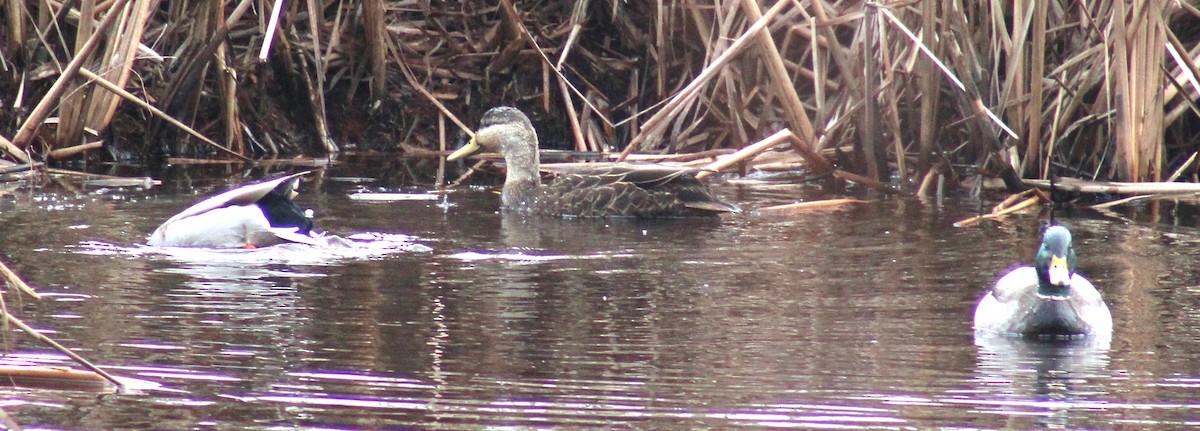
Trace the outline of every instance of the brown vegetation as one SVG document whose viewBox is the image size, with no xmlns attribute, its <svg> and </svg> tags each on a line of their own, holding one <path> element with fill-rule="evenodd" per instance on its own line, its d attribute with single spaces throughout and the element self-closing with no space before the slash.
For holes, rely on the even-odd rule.
<svg viewBox="0 0 1200 431">
<path fill-rule="evenodd" d="M 64 159 L 107 143 L 113 154 L 235 158 L 361 150 L 444 149 L 451 145 L 437 131 L 448 113 L 471 122 L 492 105 L 516 105 L 531 115 L 548 144 L 583 151 L 637 153 L 689 153 L 742 148 L 786 131 L 793 159 L 815 170 L 839 169 L 887 183 L 897 176 L 902 186 L 974 170 L 1015 178 L 1056 175 L 1137 181 L 1195 178 L 1200 12 L 1187 3 L 1162 0 L 1017 2 L 948 0 L 875 2 L 850 1 L 750 0 L 660 2 L 608 0 L 545 1 L 269 0 L 172 1 L 150 0 L 5 0 L 0 71 L 0 146 L 10 159 Z"/>
</svg>

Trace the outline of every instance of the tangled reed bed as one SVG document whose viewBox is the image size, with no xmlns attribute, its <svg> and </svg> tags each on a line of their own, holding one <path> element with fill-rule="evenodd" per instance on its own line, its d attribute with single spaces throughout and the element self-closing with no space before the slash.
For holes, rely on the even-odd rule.
<svg viewBox="0 0 1200 431">
<path fill-rule="evenodd" d="M 353 150 L 443 151 L 464 137 L 447 119 L 470 123 L 492 105 L 516 105 L 531 115 L 548 145 L 582 151 L 630 154 L 727 153 L 772 139 L 788 152 L 757 150 L 751 155 L 777 166 L 804 166 L 813 171 L 841 170 L 851 178 L 912 187 L 975 172 L 1004 177 L 1009 188 L 1022 188 L 1021 179 L 1054 175 L 1131 181 L 1196 180 L 1198 72 L 1200 11 L 1188 3 L 1159 0 L 1018 2 L 945 0 L 887 2 L 772 0 L 633 2 L 617 0 L 533 1 L 311 0 L 296 1 L 16 0 L 6 2 L 0 85 L 0 146 L 12 160 L 192 157 L 228 159 Z M 749 169 L 750 162 L 724 163 L 730 169 Z"/>
</svg>

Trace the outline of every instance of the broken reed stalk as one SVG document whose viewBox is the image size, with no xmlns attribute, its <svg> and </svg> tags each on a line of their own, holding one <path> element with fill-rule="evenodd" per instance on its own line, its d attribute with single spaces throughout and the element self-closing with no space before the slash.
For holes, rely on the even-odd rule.
<svg viewBox="0 0 1200 431">
<path fill-rule="evenodd" d="M 326 78 L 325 61 L 320 51 L 321 44 L 318 17 L 322 16 L 315 0 L 307 0 L 306 4 L 308 12 L 309 31 L 312 47 L 312 73 L 315 77 L 315 80 L 306 73 L 302 75 L 309 88 L 309 98 L 312 105 L 315 132 L 327 155 L 339 152 L 339 148 L 333 140 L 333 136 L 329 132 L 326 109 L 325 96 L 325 84 Z M 302 65 L 308 63 L 306 56 L 300 55 Z"/>
<path fill-rule="evenodd" d="M 565 80 L 560 78 L 556 78 L 563 98 L 563 103 L 565 108 L 568 121 L 575 143 L 576 150 L 581 152 L 589 150 L 582 132 L 578 116 L 573 103 Z"/>
<path fill-rule="evenodd" d="M 19 148 L 5 137 L 0 136 L 0 149 L 22 163 L 29 163 L 30 161 L 23 150 Z"/>
<path fill-rule="evenodd" d="M 962 91 L 968 91 L 962 81 L 947 67 L 945 63 L 934 55 L 934 53 L 917 38 L 910 29 L 885 7 L 878 8 L 882 15 L 886 18 L 896 27 L 904 33 L 918 48 L 925 56 L 942 70 L 944 76 L 948 78 Z M 990 109 L 983 105 L 981 100 L 976 99 L 974 106 L 975 110 L 990 120 L 1003 130 L 1011 137 L 1015 139 L 1020 137 L 1009 127 Z"/>
<path fill-rule="evenodd" d="M 779 1 L 748 29 L 723 52 L 709 64 L 686 86 L 661 107 L 657 113 L 643 123 L 639 132 L 626 147 L 617 161 L 622 161 L 630 154 L 646 143 L 655 143 L 666 129 L 669 124 L 669 119 L 675 117 L 678 109 L 698 96 L 700 88 L 704 86 L 736 56 L 750 43 L 754 41 L 756 36 L 774 19 L 788 2 Z"/>
<path fill-rule="evenodd" d="M 212 147 L 222 152 L 240 160 L 248 162 L 252 162 L 252 160 L 221 145 L 203 135 L 150 104 L 131 94 L 115 84 L 99 76 L 85 68 L 80 68 L 79 73 L 88 79 L 93 81 L 102 87 L 139 106 L 172 125 L 206 143 Z"/>
<path fill-rule="evenodd" d="M 824 209 L 844 206 L 848 204 L 868 203 L 871 201 L 846 198 L 833 199 L 817 201 L 803 202 L 771 206 L 759 208 L 759 212 L 795 211 L 818 209 Z"/>
<path fill-rule="evenodd" d="M 2 261 L 0 261 L 0 273 L 4 278 L 8 285 L 29 296 L 35 299 L 41 299 L 40 295 L 26 283 Z"/>
<path fill-rule="evenodd" d="M 1028 172 L 1039 167 L 1040 149 L 1042 145 L 1042 125 L 1044 100 L 1042 78 L 1045 73 L 1045 62 L 1047 17 L 1049 2 L 1043 1 L 1035 1 L 1032 22 L 1033 38 L 1028 57 L 1031 63 L 1027 82 L 1028 98 L 1028 106 L 1025 110 L 1027 120 L 1026 127 L 1026 152 L 1022 162 L 1024 167 L 1021 172 Z M 1053 146 L 1053 140 L 1044 145 Z"/>
<path fill-rule="evenodd" d="M 790 130 L 783 129 L 768 137 L 763 139 L 756 143 L 747 146 L 730 155 L 723 157 L 712 163 L 703 167 L 704 171 L 697 174 L 696 178 L 701 180 L 716 172 L 721 172 L 729 167 L 752 158 L 765 151 L 786 142 L 790 142 L 794 136 Z"/>
<path fill-rule="evenodd" d="M 34 134 L 49 115 L 53 107 L 61 101 L 60 97 L 64 94 L 74 77 L 85 61 L 101 42 L 108 28 L 114 24 L 120 14 L 110 12 L 106 14 L 96 27 L 95 31 L 79 49 L 55 82 L 27 117 L 19 130 L 12 140 L 12 144 L 18 148 L 27 147 L 32 141 Z M 122 9 L 129 0 L 115 0 L 110 9 Z M 14 153 L 10 152 L 10 156 L 25 163 L 29 161 L 21 152 Z"/>
<path fill-rule="evenodd" d="M 1109 194 L 1200 194 L 1200 183 L 1164 182 L 1122 182 L 1094 181 L 1071 178 L 1055 179 L 1054 185 L 1056 189 L 1064 191 L 1082 193 Z M 1050 185 L 1048 180 L 1024 180 L 1025 184 L 1044 190 L 1049 190 Z"/>
<path fill-rule="evenodd" d="M 6 19 L 7 27 L 9 31 L 7 41 L 6 52 L 15 52 L 19 49 L 21 44 L 25 39 L 25 16 L 23 12 L 24 8 L 21 2 L 17 1 L 7 1 L 4 5 L 4 12 Z"/>
<path fill-rule="evenodd" d="M 1012 203 L 1021 198 L 1030 194 L 1034 194 L 1017 204 L 1011 206 L 1001 205 L 997 205 L 990 214 L 979 215 L 963 220 L 954 223 L 954 227 L 965 227 L 974 225 L 978 222 L 1005 216 L 1043 202 L 1050 202 L 1050 198 L 1044 193 L 1039 191 L 1033 188 L 1024 192 L 1014 194 L 1004 201 L 1004 203 Z"/>
<path fill-rule="evenodd" d="M 258 57 L 260 61 L 266 61 L 275 38 L 278 33 L 278 24 L 280 17 L 284 0 L 274 0 L 269 21 L 263 38 L 263 42 Z"/>
<path fill-rule="evenodd" d="M 123 11 L 125 15 L 119 23 L 110 30 L 110 38 L 100 58 L 106 59 L 99 65 L 102 69 L 100 75 L 122 88 L 127 85 L 132 74 L 134 62 L 142 55 L 147 55 L 151 58 L 162 59 L 157 53 L 140 43 L 145 31 L 151 15 L 151 8 L 156 7 L 157 1 L 147 0 L 136 0 L 127 4 Z M 120 103 L 120 98 L 109 92 L 94 92 L 93 88 L 91 92 L 86 117 L 86 126 L 98 130 L 104 129 L 112 120 Z M 70 142 L 58 142 L 61 146 Z M 110 9 L 110 14 L 117 11 Z"/>
<path fill-rule="evenodd" d="M 410 85 L 420 93 L 444 115 L 457 125 L 461 130 L 473 138 L 474 134 L 473 129 L 467 126 L 445 107 L 425 86 L 420 83 L 407 65 L 401 58 L 395 58 L 399 64 L 403 74 Z"/>
<path fill-rule="evenodd" d="M 1000 211 L 988 214 L 981 215 L 962 220 L 953 224 L 956 227 L 966 227 L 976 224 L 981 221 L 1005 216 L 1012 213 L 1023 210 L 1038 204 L 1043 201 L 1041 195 L 1036 195 L 1026 199 L 1018 204 Z"/>
<path fill-rule="evenodd" d="M 12 324 L 36 339 L 54 348 L 119 387 L 125 386 L 114 377 L 71 350 L 65 347 L 26 324 L 18 318 L 9 313 L 3 302 L 4 298 L 0 297 L 0 313 L 4 314 L 6 324 Z M 0 260 L 0 272 L 8 283 L 8 285 L 36 299 L 42 298 L 7 266 L 4 262 Z"/>
<path fill-rule="evenodd" d="M 60 344 L 33 328 L 29 326 L 16 317 L 4 310 L 3 312 L 7 321 L 36 339 L 48 345 L 71 358 L 77 362 L 115 385 L 119 388 L 124 387 L 123 383 L 107 372 L 76 353 L 70 349 Z"/>
<path fill-rule="evenodd" d="M 920 105 L 919 144 L 917 168 L 918 172 L 929 170 L 938 134 L 936 129 L 937 107 L 940 100 L 940 75 L 934 72 L 936 65 L 931 61 L 922 61 L 918 66 L 920 73 L 919 83 Z M 926 51 L 936 57 L 935 51 L 939 46 L 935 29 L 937 25 L 937 16 L 939 1 L 925 1 L 921 3 L 922 9 L 922 34 L 920 46 L 924 46 Z M 919 196 L 924 194 L 918 191 Z"/>
<path fill-rule="evenodd" d="M 812 124 L 806 112 L 803 104 L 789 75 L 779 50 L 769 31 L 763 31 L 758 34 L 760 56 L 764 58 L 770 82 L 782 100 L 783 107 L 788 117 L 788 121 L 792 128 L 799 131 L 800 144 L 812 149 L 816 148 L 815 132 Z M 741 0 L 742 7 L 749 20 L 756 22 L 764 18 L 758 4 L 758 0 Z M 779 0 L 771 9 L 775 11 L 782 3 L 790 3 L 790 0 Z"/>
<path fill-rule="evenodd" d="M 21 425 L 14 420 L 11 416 L 4 411 L 0 409 L 0 423 L 6 430 L 17 431 L 23 431 L 24 429 Z"/>
<path fill-rule="evenodd" d="M 897 190 L 876 180 L 853 173 L 839 169 L 835 169 L 832 174 L 836 178 L 857 183 L 874 190 L 877 191 L 889 194 L 894 194 L 898 192 Z"/>
<path fill-rule="evenodd" d="M 1165 25 L 1162 12 L 1154 13 L 1149 11 L 1162 11 L 1165 4 L 1158 0 L 1146 0 L 1127 9 L 1125 2 L 1114 1 L 1111 19 L 1113 31 L 1110 38 L 1111 48 L 1117 55 L 1111 67 L 1116 81 L 1114 100 L 1117 104 L 1117 115 L 1114 133 L 1121 177 L 1135 181 L 1159 181 L 1162 175 L 1161 169 L 1163 125 L 1162 92 Z"/>
<path fill-rule="evenodd" d="M 102 148 L 104 144 L 101 142 L 91 142 L 64 148 L 57 148 L 52 150 L 47 153 L 47 159 L 56 160 L 63 160 L 74 156 L 84 152 Z"/>
<path fill-rule="evenodd" d="M 884 140 L 876 153 L 894 152 L 900 177 L 926 172 L 936 155 L 944 158 L 947 167 L 981 163 L 984 151 L 1007 149 L 1026 175 L 1048 176 L 1050 166 L 1065 166 L 1100 177 L 1127 178 L 1127 160 L 1141 164 L 1137 177 L 1165 176 L 1192 151 L 1186 141 L 1196 110 L 1196 35 L 1187 33 L 1199 16 L 1192 5 L 1149 0 L 1119 6 L 1116 2 L 1020 3 L 1007 7 L 950 0 L 912 4 L 769 2 L 784 11 L 759 14 L 760 2 L 745 0 L 716 4 L 687 0 L 638 7 L 615 1 L 608 16 L 593 2 L 577 1 L 568 22 L 562 14 L 569 8 L 533 8 L 517 12 L 512 1 L 487 4 L 468 16 L 437 3 L 421 2 L 422 19 L 390 0 L 366 0 L 360 9 L 352 3 L 253 1 L 259 17 L 219 37 L 213 51 L 200 50 L 216 25 L 172 25 L 195 16 L 178 3 L 143 0 L 116 2 L 89 0 L 67 4 L 6 1 L 8 17 L 21 15 L 9 29 L 28 33 L 6 39 L 12 45 L 40 37 L 47 52 L 70 51 L 77 41 L 55 39 L 55 25 L 36 35 L 28 30 L 41 15 L 45 22 L 78 23 L 77 35 L 102 34 L 113 43 L 95 58 L 122 58 L 110 66 L 85 65 L 123 89 L 128 84 L 117 75 L 129 72 L 130 52 L 157 55 L 137 42 L 145 28 L 165 29 L 159 40 L 171 59 L 198 52 L 195 69 L 207 71 L 215 54 L 237 61 L 247 50 L 267 56 L 274 42 L 284 70 L 305 75 L 310 106 L 319 111 L 333 93 L 353 101 L 369 81 L 373 102 L 381 100 L 380 78 L 401 61 L 422 75 L 423 82 L 445 105 L 442 112 L 467 112 L 474 106 L 541 100 L 548 115 L 564 126 L 580 120 L 576 139 L 592 146 L 601 136 L 589 119 L 604 121 L 611 136 L 635 136 L 631 151 L 703 151 L 719 148 L 742 148 L 760 136 L 785 128 L 799 136 L 797 146 L 844 145 L 873 121 L 856 120 L 866 101 L 878 99 Z M 155 104 L 178 118 L 203 115 L 194 124 L 222 123 L 226 141 L 234 143 L 242 131 L 264 150 L 276 144 L 268 132 L 250 136 L 248 92 L 230 92 L 236 82 L 208 73 L 177 74 L 169 79 L 190 82 L 200 90 L 174 92 L 138 61 L 144 89 L 168 88 Z M 396 103 L 379 112 L 394 112 L 407 127 L 422 120 L 424 104 Z M 907 173 L 904 140 L 913 140 L 918 102 L 921 122 L 917 167 Z M 272 73 L 251 62 L 228 61 L 245 83 Z M 754 43 L 753 60 L 723 65 L 721 57 L 745 43 Z M 11 146 L 0 140 L 0 150 L 19 160 L 31 139 L 27 128 Z M 184 108 L 190 101 L 219 98 L 228 108 L 241 104 L 242 111 Z M 590 104 L 578 114 L 551 108 L 554 89 L 566 94 L 560 101 Z M 120 97 L 85 105 L 92 126 Z M 864 60 L 878 60 L 883 80 L 863 82 Z M 85 31 L 90 22 L 123 14 L 109 32 Z M 613 31 L 611 42 L 599 46 L 590 32 Z M 740 33 L 773 14 L 768 26 L 749 36 Z M 229 7 L 223 0 L 202 18 L 207 23 Z M 1164 45 L 1179 66 L 1163 72 Z M 340 133 L 332 111 L 322 133 Z M 802 126 L 801 116 L 812 116 L 814 139 Z M 1103 147 L 1121 129 L 1120 150 Z M 530 81 L 534 71 L 543 74 L 542 87 L 524 85 Z M 43 124 L 47 114 L 38 111 L 26 128 Z M 137 24 L 147 7 L 153 11 L 148 25 Z M 625 122 L 606 124 L 617 113 L 629 113 Z M 545 68 L 521 60 L 538 54 Z M 69 112 L 62 114 L 64 134 L 72 123 Z M 566 67 L 579 73 L 568 80 L 560 75 Z M 889 38 L 891 29 L 899 29 L 907 38 Z M 166 103 L 172 94 L 182 94 L 180 104 Z M 402 87 L 386 94 L 393 99 L 407 91 Z M 618 101 L 596 110 L 597 100 Z M 1166 106 L 1168 116 L 1148 115 Z M 23 92 L 36 77 L 14 88 Z M 1171 143 L 1159 144 L 1165 128 Z M 79 11 L 94 6 L 95 18 Z M 654 117 L 639 117 L 661 105 Z M 31 14 L 20 11 L 20 3 L 28 3 Z M 1114 70 L 1123 67 L 1125 85 Z M 319 131 L 324 115 L 314 115 Z M 361 26 L 347 16 L 362 16 Z"/>
<path fill-rule="evenodd" d="M 1037 189 L 1029 189 L 1022 192 L 1010 195 L 1003 200 L 999 203 L 993 206 L 992 211 L 993 213 L 1002 211 L 1010 206 L 1016 202 L 1032 194 Z"/>
<path fill-rule="evenodd" d="M 75 84 L 75 90 L 67 92 L 60 99 L 58 105 L 58 113 L 59 121 L 56 130 L 56 143 L 70 145 L 82 141 L 85 124 L 84 118 L 86 105 L 90 103 L 90 93 Z M 94 56 L 92 51 L 83 52 L 82 48 L 92 37 L 101 36 L 107 41 L 107 31 L 97 31 L 93 33 L 95 10 L 95 0 L 81 0 L 80 5 L 80 17 L 75 36 L 74 51 L 81 54 L 76 54 L 77 58 L 88 64 L 93 63 Z M 76 81 L 72 76 L 71 81 Z"/>
<path fill-rule="evenodd" d="M 1112 201 L 1089 206 L 1090 209 L 1101 210 L 1124 204 L 1142 200 L 1175 198 L 1192 197 L 1196 195 L 1188 194 L 1183 195 L 1167 194 L 1151 194 L 1149 195 L 1140 195 L 1132 196 Z"/>
<path fill-rule="evenodd" d="M 879 35 L 875 13 L 878 7 L 868 6 L 860 30 L 858 44 L 863 61 L 863 77 L 861 91 L 861 101 L 864 107 L 860 110 L 859 125 L 855 128 L 858 138 L 855 142 L 861 165 L 865 166 L 865 176 L 875 181 L 887 178 L 887 166 L 882 145 L 883 135 L 878 123 L 879 106 L 877 90 L 880 86 L 879 64 L 876 54 L 880 46 L 876 44 Z"/>
<path fill-rule="evenodd" d="M 237 154 L 245 154 L 246 150 L 240 126 L 240 114 L 237 102 L 237 83 L 226 60 L 228 53 L 227 44 L 220 44 L 214 57 L 218 73 L 216 73 L 218 90 L 220 95 L 220 122 L 224 127 L 224 147 Z M 212 9 L 221 10 L 216 8 Z"/>
<path fill-rule="evenodd" d="M 363 29 L 366 34 L 367 56 L 370 63 L 370 87 L 372 100 L 385 100 L 388 96 L 386 83 L 387 62 L 387 41 L 389 37 L 386 26 L 385 15 L 386 9 L 384 0 L 362 0 L 362 9 Z"/>
</svg>

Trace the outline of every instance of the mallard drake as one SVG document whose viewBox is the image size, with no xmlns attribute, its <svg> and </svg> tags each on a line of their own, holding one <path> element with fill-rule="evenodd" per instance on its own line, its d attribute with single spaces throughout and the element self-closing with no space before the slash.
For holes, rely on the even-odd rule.
<svg viewBox="0 0 1200 431">
<path fill-rule="evenodd" d="M 486 112 L 480 122 L 480 127 L 468 144 L 448 156 L 447 160 L 456 160 L 481 150 L 499 151 L 505 159 L 507 173 L 501 196 L 502 207 L 507 210 L 544 215 L 572 217 L 645 217 L 711 216 L 727 212 L 740 212 L 738 208 L 713 196 L 711 190 L 694 177 L 699 169 L 621 164 L 598 167 L 579 167 L 558 175 L 548 184 L 543 184 L 540 177 L 538 137 L 528 117 L 518 109 L 510 107 L 497 107 Z"/>
<path fill-rule="evenodd" d="M 300 177 L 308 172 L 304 172 L 239 187 L 201 201 L 167 220 L 155 230 L 148 240 L 150 246 L 201 247 L 236 247 L 253 248 L 285 242 L 313 243 L 313 223 L 311 217 L 299 208 L 292 200 L 296 193 Z"/>
<path fill-rule="evenodd" d="M 1035 267 L 1019 267 L 1004 275 L 978 303 L 974 317 L 974 327 L 978 333 L 984 333 L 1044 338 L 1073 338 L 1092 335 L 1109 336 L 1112 329 L 1111 314 L 1100 294 L 1088 280 L 1075 272 L 1077 258 L 1071 244 L 1071 232 L 1066 228 L 1058 225 L 1047 228 L 1035 260 Z"/>
</svg>

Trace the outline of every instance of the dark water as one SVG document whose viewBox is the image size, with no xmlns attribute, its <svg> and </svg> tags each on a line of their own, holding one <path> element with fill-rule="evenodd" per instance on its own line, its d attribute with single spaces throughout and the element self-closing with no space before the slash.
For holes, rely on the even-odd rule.
<svg viewBox="0 0 1200 431">
<path fill-rule="evenodd" d="M 17 190 L 0 205 L 2 257 L 48 298 L 9 305 L 28 321 L 115 374 L 162 386 L 108 394 L 74 390 L 2 389 L 2 409 L 23 427 L 43 429 L 431 429 L 1029 428 L 1108 429 L 1182 428 L 1200 425 L 1200 280 L 1194 264 L 1200 251 L 1200 230 L 1181 213 L 1151 218 L 1144 212 L 1071 214 L 1061 220 L 1074 231 L 1083 272 L 1100 288 L 1112 308 L 1116 329 L 1109 349 L 1025 344 L 975 345 L 969 323 L 976 299 L 1005 270 L 1032 257 L 1044 216 L 1026 215 L 964 229 L 951 224 L 991 204 L 965 199 L 938 205 L 896 198 L 845 209 L 782 215 L 742 214 L 715 221 L 594 221 L 542 219 L 497 214 L 498 196 L 482 187 L 451 192 L 449 207 L 436 200 L 372 201 L 349 197 L 359 191 L 407 193 L 420 200 L 428 189 L 403 180 L 366 183 L 339 181 L 336 166 L 308 188 L 297 201 L 316 210 L 318 225 L 340 234 L 369 232 L 408 234 L 433 249 L 360 256 L 153 253 L 138 246 L 161 220 L 225 186 L 218 181 L 172 179 L 156 190 Z M 718 194 L 746 208 L 824 197 L 816 187 L 742 181 L 717 185 Z M 13 360 L 59 365 L 71 362 L 19 333 L 9 333 Z"/>
</svg>

